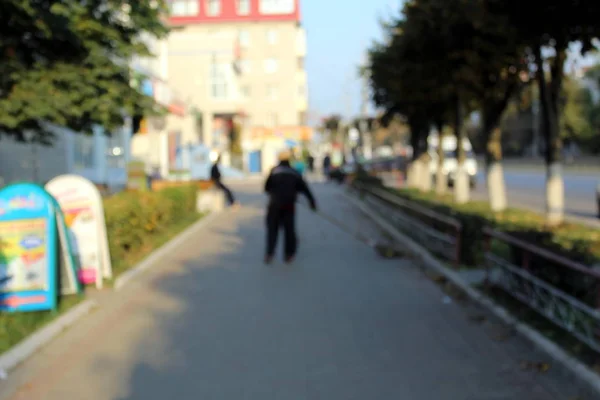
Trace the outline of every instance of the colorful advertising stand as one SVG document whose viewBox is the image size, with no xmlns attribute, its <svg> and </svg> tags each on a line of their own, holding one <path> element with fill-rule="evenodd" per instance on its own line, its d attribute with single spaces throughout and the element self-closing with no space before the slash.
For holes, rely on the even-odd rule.
<svg viewBox="0 0 600 400">
<path fill-rule="evenodd" d="M 59 226 L 63 221 L 52 196 L 37 184 L 21 183 L 5 187 L 0 192 L 0 310 L 21 311 L 54 310 L 57 306 L 59 289 L 74 293 L 79 290 L 75 277 L 76 273 L 73 264 L 67 256 L 70 250 L 65 243 L 61 244 L 58 236 Z"/>
<path fill-rule="evenodd" d="M 56 199 L 64 215 L 67 231 L 66 235 L 72 248 L 78 268 L 79 281 L 85 284 L 94 284 L 100 289 L 103 285 L 103 279 L 109 279 L 113 276 L 109 252 L 105 221 L 101 195 L 95 185 L 90 181 L 80 176 L 74 175 L 61 175 L 47 183 L 46 188 L 51 195 Z"/>
</svg>

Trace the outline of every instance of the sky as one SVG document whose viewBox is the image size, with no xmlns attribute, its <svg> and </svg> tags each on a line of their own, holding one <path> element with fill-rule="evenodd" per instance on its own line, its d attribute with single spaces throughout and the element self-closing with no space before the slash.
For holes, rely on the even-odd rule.
<svg viewBox="0 0 600 400">
<path fill-rule="evenodd" d="M 361 90 L 361 83 L 358 77 L 358 69 L 363 60 L 366 50 L 374 40 L 383 40 L 383 32 L 379 24 L 379 20 L 398 16 L 404 0 L 301 0 L 302 23 L 307 33 L 307 49 L 306 66 L 309 85 L 309 122 L 317 125 L 322 117 L 336 113 L 348 117 L 356 116 L 360 112 Z M 577 58 L 579 66 L 590 65 L 598 60 L 593 57 L 571 57 L 565 68 L 570 71 L 572 61 Z M 368 110 L 373 111 L 372 105 Z"/>
<path fill-rule="evenodd" d="M 380 40 L 383 36 L 379 22 L 381 18 L 387 19 L 390 15 L 398 16 L 403 0 L 301 0 L 302 22 L 307 34 L 307 54 L 305 63 L 308 77 L 309 97 L 309 119 L 314 123 L 319 121 L 321 117 L 336 113 L 346 116 L 355 115 L 360 111 L 361 85 L 358 75 L 358 70 L 367 49 L 375 39 Z"/>
</svg>

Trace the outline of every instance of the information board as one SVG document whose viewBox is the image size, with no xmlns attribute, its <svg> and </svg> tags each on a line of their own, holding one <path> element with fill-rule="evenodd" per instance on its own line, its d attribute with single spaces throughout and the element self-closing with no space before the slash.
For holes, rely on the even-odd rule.
<svg viewBox="0 0 600 400">
<path fill-rule="evenodd" d="M 65 295 L 75 294 L 81 292 L 81 287 L 78 276 L 78 266 L 75 260 L 74 253 L 69 238 L 64 216 L 57 201 L 53 198 L 54 204 L 56 211 L 55 213 L 59 246 L 58 253 L 58 277 L 60 284 L 60 294 Z"/>
<path fill-rule="evenodd" d="M 4 187 L 0 192 L 0 310 L 19 311 L 30 311 L 55 309 L 57 305 L 57 259 L 56 210 L 52 197 L 41 187 L 27 182 Z"/>
<path fill-rule="evenodd" d="M 71 247 L 78 267 L 79 279 L 84 284 L 94 284 L 100 289 L 103 285 L 103 279 L 108 279 L 112 277 L 112 270 L 108 246 L 102 199 L 98 190 L 92 182 L 78 175 L 61 175 L 48 182 L 46 188 L 58 202 L 65 217 L 65 222 Z"/>
</svg>

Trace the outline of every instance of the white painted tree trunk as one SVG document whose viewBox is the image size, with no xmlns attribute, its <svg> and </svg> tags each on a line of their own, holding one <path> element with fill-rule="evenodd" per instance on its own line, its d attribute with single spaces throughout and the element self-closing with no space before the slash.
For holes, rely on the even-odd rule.
<svg viewBox="0 0 600 400">
<path fill-rule="evenodd" d="M 464 162 L 457 165 L 456 173 L 454 180 L 454 199 L 455 203 L 460 204 L 464 204 L 470 201 L 470 191 L 469 176 L 466 170 Z"/>
<path fill-rule="evenodd" d="M 416 178 L 417 161 L 413 160 L 408 164 L 407 169 L 407 186 L 410 188 L 414 188 L 418 187 L 418 182 Z"/>
<path fill-rule="evenodd" d="M 412 185 L 410 186 L 413 188 L 421 189 L 422 187 L 422 163 L 421 161 L 417 159 L 417 160 L 413 161 L 413 177 L 414 181 Z"/>
<path fill-rule="evenodd" d="M 499 161 L 492 161 L 488 167 L 486 172 L 487 174 L 486 179 L 489 201 L 490 207 L 493 212 L 503 212 L 507 207 L 507 198 L 502 163 Z"/>
<path fill-rule="evenodd" d="M 562 166 L 560 162 L 556 162 L 547 166 L 546 197 L 546 221 L 548 225 L 553 226 L 561 224 L 564 220 L 564 184 L 562 172 Z"/>
<path fill-rule="evenodd" d="M 441 196 L 442 195 L 446 194 L 447 190 L 448 184 L 447 176 L 445 175 L 443 171 L 443 167 L 442 163 L 438 163 L 438 166 L 436 172 L 436 185 L 435 190 L 436 194 Z"/>
<path fill-rule="evenodd" d="M 422 191 L 426 192 L 430 192 L 432 189 L 432 179 L 428 161 L 426 160 L 420 160 L 419 162 L 421 165 L 420 170 L 421 168 L 421 183 L 420 187 Z"/>
</svg>

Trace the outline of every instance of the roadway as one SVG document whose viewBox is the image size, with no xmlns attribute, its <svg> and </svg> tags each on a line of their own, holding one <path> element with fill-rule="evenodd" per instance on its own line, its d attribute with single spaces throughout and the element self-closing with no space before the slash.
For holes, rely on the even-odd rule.
<svg viewBox="0 0 600 400">
<path fill-rule="evenodd" d="M 596 218 L 597 210 L 595 196 L 596 186 L 599 182 L 598 175 L 591 171 L 585 172 L 577 172 L 572 171 L 564 173 L 565 201 L 565 213 L 567 218 L 572 221 L 600 228 L 600 219 Z M 505 169 L 505 180 L 509 206 L 519 208 L 529 209 L 542 214 L 545 210 L 545 172 L 541 170 L 518 170 L 515 166 Z M 488 200 L 485 178 L 485 173 L 480 164 L 480 171 L 478 175 L 477 186 L 472 192 L 472 199 L 477 200 Z M 397 186 L 397 183 L 389 172 L 380 174 L 387 186 Z"/>
<path fill-rule="evenodd" d="M 571 220 L 587 224 L 596 227 L 600 227 L 600 220 L 596 219 L 597 209 L 595 197 L 596 186 L 598 182 L 598 176 L 591 173 L 582 173 L 566 172 L 564 176 L 565 200 L 565 215 Z M 545 212 L 545 173 L 541 171 L 521 171 L 509 170 L 504 172 L 508 199 L 510 206 L 530 209 L 539 212 Z M 488 199 L 485 181 L 485 172 L 481 171 L 478 175 L 478 184 L 473 193 L 473 198 L 483 200 Z"/>
</svg>

